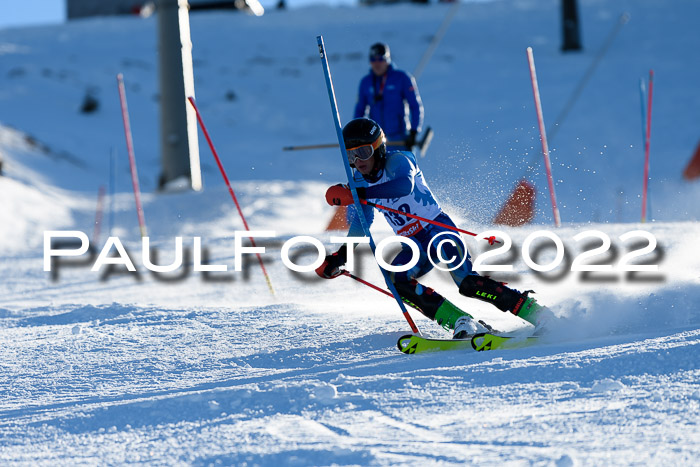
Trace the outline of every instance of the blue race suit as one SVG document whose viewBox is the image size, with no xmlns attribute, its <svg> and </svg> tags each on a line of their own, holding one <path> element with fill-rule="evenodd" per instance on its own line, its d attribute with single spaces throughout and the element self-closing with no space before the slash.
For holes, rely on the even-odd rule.
<svg viewBox="0 0 700 467">
<path fill-rule="evenodd" d="M 456 232 L 448 228 L 412 218 L 393 212 L 382 210 L 386 219 L 397 235 L 402 235 L 418 246 L 419 260 L 409 271 L 391 272 L 391 279 L 401 297 L 417 307 L 422 313 L 447 329 L 454 329 L 458 319 L 467 314 L 430 288 L 422 285 L 416 279 L 428 273 L 434 266 L 433 262 L 446 263 L 461 295 L 491 303 L 502 311 L 507 311 L 539 326 L 539 310 L 543 308 L 525 293 L 507 287 L 502 283 L 475 273 L 466 248 Z M 418 166 L 415 155 L 409 151 L 396 151 L 387 154 L 384 166 L 378 166 L 378 171 L 367 177 L 356 171 L 354 179 L 358 187 L 364 188 L 363 197 L 375 204 L 436 221 L 447 226 L 454 227 L 454 223 L 441 209 L 437 201 L 428 187 Z M 402 244 L 402 249 L 392 261 L 393 266 L 407 265 L 414 256 L 410 246 Z M 364 234 L 359 218 L 356 214 L 351 223 L 348 236 L 358 237 Z M 373 206 L 362 205 L 363 211 L 369 225 L 373 222 L 374 216 Z"/>
<path fill-rule="evenodd" d="M 353 118 L 368 117 L 378 123 L 383 130 L 389 142 L 404 141 L 409 130 L 420 132 L 423 121 L 423 106 L 415 80 L 409 73 L 395 69 L 391 63 L 383 76 L 376 76 L 371 70 L 360 82 L 358 98 Z M 410 119 L 407 113 L 407 109 L 410 113 Z"/>
<path fill-rule="evenodd" d="M 358 187 L 365 187 L 365 198 L 373 203 L 442 223 L 454 227 L 454 222 L 443 212 L 428 186 L 418 165 L 414 153 L 407 151 L 395 151 L 387 154 L 386 164 L 372 180 L 368 181 L 359 171 L 355 172 L 354 179 Z M 436 262 L 442 259 L 450 260 L 446 266 L 462 264 L 450 272 L 455 283 L 459 285 L 466 276 L 473 274 L 469 255 L 457 233 L 447 228 L 384 210 L 381 210 L 396 234 L 408 238 L 416 244 L 420 252 L 420 258 L 417 264 L 408 271 L 390 273 L 393 283 L 410 281 L 424 275 L 432 269 L 433 265 L 428 256 Z M 390 264 L 397 266 L 408 264 L 414 255 L 409 246 L 402 244 L 402 249 Z M 348 236 L 364 236 L 358 216 L 353 216 Z M 363 211 L 369 225 L 374 221 L 374 210 L 371 206 L 363 205 Z M 453 242 L 440 242 L 447 238 Z M 430 243 L 437 234 L 441 236 Z"/>
</svg>

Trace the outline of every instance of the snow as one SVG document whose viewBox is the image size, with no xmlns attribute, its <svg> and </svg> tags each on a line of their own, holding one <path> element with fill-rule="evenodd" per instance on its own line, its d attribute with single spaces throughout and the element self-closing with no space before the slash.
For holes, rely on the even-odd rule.
<svg viewBox="0 0 700 467">
<path fill-rule="evenodd" d="M 274 230 L 275 237 L 257 239 L 276 294 L 272 296 L 253 255 L 243 271 L 234 271 L 234 232 L 244 228 L 202 137 L 199 142 L 206 189 L 199 193 L 156 193 L 159 164 L 155 18 L 99 18 L 60 25 L 0 30 L 0 149 L 5 161 L 0 187 L 0 457 L 2 464 L 49 465 L 149 463 L 175 465 L 438 465 L 693 465 L 700 456 L 700 314 L 699 183 L 682 181 L 681 173 L 698 141 L 700 36 L 693 34 L 700 4 L 690 0 L 663 4 L 651 0 L 579 1 L 584 52 L 560 54 L 559 1 L 502 0 L 463 3 L 418 84 L 436 137 L 421 167 L 447 211 L 468 231 L 484 232 L 517 181 L 525 175 L 538 189 L 536 222 L 521 228 L 496 227 L 513 239 L 512 250 L 492 262 L 514 264 L 513 272 L 492 274 L 521 290 L 534 289 L 555 316 L 541 346 L 480 353 L 456 352 L 407 356 L 398 352 L 395 341 L 410 329 L 393 301 L 345 277 L 326 282 L 288 269 L 281 262 L 282 245 L 293 236 L 310 235 L 332 248 L 326 226 L 333 212 L 322 197 L 328 185 L 344 180 L 337 151 L 282 152 L 282 146 L 331 142 L 336 140 L 314 37 L 324 35 L 343 122 L 350 118 L 358 80 L 366 70 L 366 49 L 375 39 L 388 41 L 397 65 L 412 71 L 451 5 L 401 5 L 368 8 L 315 6 L 251 17 L 228 12 L 191 15 L 197 101 L 252 230 Z M 624 12 L 629 15 L 550 145 L 563 226 L 553 228 L 524 48 L 533 46 L 548 130 Z M 174 272 L 155 274 L 144 268 L 115 82 L 118 71 L 124 73 L 149 236 L 162 266 L 173 262 L 176 236 L 183 237 L 185 264 Z M 651 156 L 651 222 L 639 224 L 643 153 L 638 80 L 655 71 Z M 54 277 L 43 269 L 44 231 L 77 229 L 89 235 L 95 256 L 65 259 Z M 544 229 L 555 233 L 565 245 L 566 257 L 556 270 L 539 274 L 523 262 L 521 248 L 529 236 Z M 521 320 L 459 295 L 447 274 L 434 271 L 423 280 L 471 313 L 505 330 L 527 327 Z M 574 257 L 601 244 L 573 238 L 592 229 L 610 237 L 612 249 L 594 259 L 614 270 L 587 274 L 570 270 Z M 110 231 L 121 240 L 139 272 L 127 273 L 121 268 L 90 270 Z M 638 261 L 660 266 L 657 272 L 628 273 L 618 267 L 624 255 L 647 244 L 639 238 L 623 241 L 621 235 L 640 230 L 652 233 L 659 245 Z M 110 154 L 116 154 L 116 195 L 106 199 L 99 233 L 95 229 L 98 187 L 110 185 Z M 361 247 L 356 274 L 378 285 L 384 282 L 368 250 Z M 200 273 L 193 268 L 194 237 L 200 237 L 207 264 L 226 265 L 227 272 Z M 411 313 L 424 335 L 448 337 L 436 324 Z M 554 259 L 554 248 L 535 244 L 529 251 L 541 265 Z M 88 89 L 100 101 L 97 112 L 82 115 L 78 110 Z M 390 236 L 389 226 L 380 221 L 373 228 L 377 241 Z M 466 239 L 474 257 L 486 250 L 482 242 Z M 310 264 L 315 256 L 297 248 L 298 264 Z"/>
</svg>

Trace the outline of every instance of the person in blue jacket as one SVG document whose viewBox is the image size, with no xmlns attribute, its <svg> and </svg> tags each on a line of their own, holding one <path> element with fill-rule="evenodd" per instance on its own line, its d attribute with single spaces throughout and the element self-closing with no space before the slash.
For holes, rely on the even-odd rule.
<svg viewBox="0 0 700 467">
<path fill-rule="evenodd" d="M 503 311 L 510 312 L 536 325 L 541 307 L 530 297 L 488 277 L 481 276 L 472 270 L 472 263 L 462 241 L 454 230 L 456 224 L 443 211 L 428 185 L 413 153 L 409 151 L 386 151 L 386 139 L 380 126 L 372 120 L 364 117 L 349 121 L 342 131 L 349 164 L 355 169 L 354 178 L 358 196 L 375 204 L 390 208 L 395 212 L 381 210 L 396 234 L 405 237 L 417 246 L 419 253 L 418 262 L 407 271 L 390 273 L 390 278 L 402 298 L 413 304 L 426 316 L 447 329 L 454 329 L 454 338 L 460 338 L 488 331 L 484 324 L 475 321 L 467 314 L 433 290 L 420 284 L 417 279 L 426 274 L 435 266 L 433 262 L 438 259 L 447 264 L 454 282 L 458 285 L 460 294 L 488 302 Z M 328 255 L 316 272 L 321 278 L 332 279 L 342 274 L 341 268 L 347 261 L 347 244 L 343 244 L 335 253 Z M 351 190 L 347 185 L 339 184 L 327 189 L 326 200 L 330 205 L 345 206 L 354 204 Z M 402 249 L 392 261 L 392 266 L 402 266 L 410 263 L 414 255 L 411 246 L 402 243 Z M 354 217 L 348 233 L 349 237 L 363 237 L 364 233 L 358 216 Z M 373 206 L 362 205 L 364 215 L 370 225 L 374 218 Z M 411 214 L 426 220 L 405 216 L 399 213 Z"/>
<path fill-rule="evenodd" d="M 415 143 L 417 133 L 421 131 L 424 110 L 415 80 L 409 73 L 396 69 L 391 62 L 391 56 L 389 46 L 384 43 L 376 43 L 370 47 L 369 57 L 371 70 L 360 82 L 358 98 L 354 113 L 354 118 L 368 117 L 379 124 L 390 142 L 404 142 L 406 150 L 412 150 Z"/>
</svg>

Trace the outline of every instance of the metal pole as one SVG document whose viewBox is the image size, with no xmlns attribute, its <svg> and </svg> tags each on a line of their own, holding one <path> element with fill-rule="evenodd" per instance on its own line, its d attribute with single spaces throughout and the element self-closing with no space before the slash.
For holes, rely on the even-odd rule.
<svg viewBox="0 0 700 467">
<path fill-rule="evenodd" d="M 188 6 L 187 0 L 158 0 L 158 40 L 159 62 L 161 160 L 162 171 L 158 185 L 162 189 L 170 182 L 185 177 L 193 190 L 201 190 L 202 184 L 199 157 L 196 117 L 193 110 L 187 103 L 186 96 L 194 96 L 194 84 Z"/>
</svg>

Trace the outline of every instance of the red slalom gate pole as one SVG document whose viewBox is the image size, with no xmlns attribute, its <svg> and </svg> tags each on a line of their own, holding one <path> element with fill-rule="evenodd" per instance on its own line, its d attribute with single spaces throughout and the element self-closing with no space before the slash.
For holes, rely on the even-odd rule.
<svg viewBox="0 0 700 467">
<path fill-rule="evenodd" d="M 643 183 L 642 204 L 642 210 L 641 221 L 642 223 L 646 222 L 647 206 L 648 186 L 650 166 L 650 142 L 651 120 L 653 85 L 653 78 L 654 74 L 653 70 L 650 70 L 649 75 L 649 85 L 648 100 L 646 116 L 645 148 L 644 177 Z"/>
<path fill-rule="evenodd" d="M 527 53 L 533 92 L 535 103 L 543 153 L 550 194 L 550 198 L 552 206 L 555 226 L 560 228 L 561 222 L 556 197 L 552 174 L 548 145 L 542 110 L 539 90 L 538 85 L 532 48 L 528 46 Z"/>
<path fill-rule="evenodd" d="M 476 237 L 477 234 L 442 223 L 424 218 L 410 213 L 408 213 L 384 206 L 362 199 L 359 199 L 361 203 L 369 206 L 384 210 L 429 223 L 436 225 L 455 231 Z M 491 246 L 495 243 L 501 243 L 493 237 L 483 238 L 488 241 Z"/>
<path fill-rule="evenodd" d="M 351 278 L 379 292 L 384 294 L 393 299 L 395 299 L 394 295 L 388 291 L 381 288 L 361 278 L 352 274 L 346 270 L 342 270 L 341 274 Z M 419 330 L 408 313 L 403 313 L 411 329 L 415 334 L 419 334 Z M 413 304 L 404 300 L 404 304 L 405 303 L 412 307 L 417 309 Z"/>
<path fill-rule="evenodd" d="M 246 231 L 250 231 L 249 227 L 236 197 L 224 168 L 222 164 L 197 107 L 193 97 L 189 97 L 187 98 L 194 109 L 200 126 L 214 157 L 231 196 L 241 218 Z M 257 257 L 271 294 L 275 295 L 274 289 L 261 257 L 259 253 L 255 252 Z M 253 237 L 249 237 L 250 240 L 253 247 L 257 247 Z"/>
<path fill-rule="evenodd" d="M 132 183 L 133 187 L 138 219 L 142 238 L 147 236 L 144 212 L 142 206 L 140 196 L 140 191 L 131 131 L 123 77 L 120 72 L 117 76 L 118 87 L 122 112 L 122 116 L 125 132 L 126 142 L 131 172 Z"/>
</svg>

